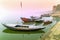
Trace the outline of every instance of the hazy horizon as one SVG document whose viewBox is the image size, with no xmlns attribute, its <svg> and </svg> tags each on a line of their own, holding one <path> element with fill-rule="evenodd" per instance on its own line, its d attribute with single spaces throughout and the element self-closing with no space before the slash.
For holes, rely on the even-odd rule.
<svg viewBox="0 0 60 40">
<path fill-rule="evenodd" d="M 51 11 L 52 11 L 53 6 L 59 4 L 60 2 L 60 0 L 56 0 L 58 1 L 54 0 L 0 0 L 0 21 L 15 20 L 20 19 L 20 17 L 25 17 L 36 16 L 40 16 L 41 14 L 48 13 Z M 20 3 L 20 2 L 22 1 L 22 9 Z"/>
</svg>

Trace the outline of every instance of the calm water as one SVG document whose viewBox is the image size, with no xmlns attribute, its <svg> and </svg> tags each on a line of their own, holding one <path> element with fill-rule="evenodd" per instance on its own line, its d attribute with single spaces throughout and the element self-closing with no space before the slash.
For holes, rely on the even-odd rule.
<svg viewBox="0 0 60 40">
<path fill-rule="evenodd" d="M 0 40 L 41 40 L 41 38 L 48 30 L 49 32 L 49 28 L 50 30 L 53 26 L 54 25 L 56 24 L 55 20 L 54 22 L 48 25 L 44 25 L 47 27 L 45 29 L 37 31 L 13 31 L 6 28 L 0 23 Z M 10 22 L 13 23 L 13 22 L 14 21 Z"/>
</svg>

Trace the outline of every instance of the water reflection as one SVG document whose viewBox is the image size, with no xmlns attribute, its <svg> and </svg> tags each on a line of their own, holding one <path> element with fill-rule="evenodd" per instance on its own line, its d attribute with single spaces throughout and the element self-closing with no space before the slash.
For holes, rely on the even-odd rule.
<svg viewBox="0 0 60 40">
<path fill-rule="evenodd" d="M 16 31 L 8 29 L 3 30 L 4 33 L 8 33 L 15 34 L 34 34 L 45 33 L 43 30 L 33 31 Z"/>
</svg>

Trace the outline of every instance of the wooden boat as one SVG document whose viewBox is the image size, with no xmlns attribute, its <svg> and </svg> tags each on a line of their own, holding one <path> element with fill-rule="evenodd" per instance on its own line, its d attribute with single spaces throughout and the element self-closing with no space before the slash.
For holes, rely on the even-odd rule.
<svg viewBox="0 0 60 40">
<path fill-rule="evenodd" d="M 22 19 L 21 17 L 22 21 L 26 22 L 25 23 L 33 21 L 31 19 L 22 17 Z"/>
<path fill-rule="evenodd" d="M 44 21 L 39 18 L 33 17 L 34 18 L 30 17 L 32 18 L 26 18 L 22 17 L 21 19 L 23 19 L 21 20 L 25 22 L 23 23 L 32 22 L 39 22 L 39 23 Z"/>
<path fill-rule="evenodd" d="M 23 25 L 11 24 L 1 24 L 4 26 L 9 29 L 14 30 L 27 30 L 25 31 L 34 30 L 40 30 L 46 28 L 42 26 L 37 26 L 27 25 Z"/>
</svg>

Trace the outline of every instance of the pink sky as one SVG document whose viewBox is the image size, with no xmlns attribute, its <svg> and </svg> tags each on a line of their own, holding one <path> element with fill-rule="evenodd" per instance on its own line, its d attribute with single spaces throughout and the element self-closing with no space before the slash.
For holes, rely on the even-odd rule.
<svg viewBox="0 0 60 40">
<path fill-rule="evenodd" d="M 55 1 L 54 3 L 53 0 L 52 1 L 48 0 L 3 0 L 2 3 L 4 6 L 4 7 L 12 9 L 17 9 L 15 8 L 19 9 L 20 7 L 20 1 L 22 1 L 22 8 L 25 9 L 35 9 L 33 10 L 37 9 L 41 9 L 43 8 L 47 9 L 45 8 L 50 8 L 51 11 L 53 5 L 55 5 Z"/>
<path fill-rule="evenodd" d="M 54 4 L 55 5 L 60 3 L 60 0 L 56 0 L 58 1 L 54 0 L 0 0 L 0 19 L 9 18 L 10 17 L 14 17 L 14 18 L 23 16 L 24 18 L 24 16 L 27 17 L 31 16 L 32 15 L 39 16 L 44 13 L 41 12 L 47 11 L 51 11 Z M 22 7 L 21 9 L 20 2 L 22 1 Z M 4 14 L 4 15 L 3 16 L 3 14 Z"/>
<path fill-rule="evenodd" d="M 7 9 L 20 9 L 21 5 L 20 7 L 20 2 L 22 1 L 22 9 L 35 9 L 33 10 L 38 9 L 47 9 L 52 10 L 52 6 L 60 3 L 60 0 L 4 0 L 0 0 L 0 4 L 1 4 Z"/>
</svg>

